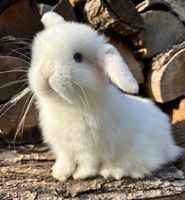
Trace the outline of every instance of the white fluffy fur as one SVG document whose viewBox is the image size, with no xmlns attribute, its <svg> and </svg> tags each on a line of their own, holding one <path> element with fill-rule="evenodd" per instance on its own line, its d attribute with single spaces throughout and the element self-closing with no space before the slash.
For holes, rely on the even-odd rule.
<svg viewBox="0 0 185 200">
<path fill-rule="evenodd" d="M 113 54 L 111 62 L 115 64 L 115 69 L 111 71 L 107 69 L 105 65 L 107 65 L 111 68 L 107 55 L 107 41 L 103 36 L 99 36 L 96 32 L 86 25 L 74 23 L 64 22 L 45 30 L 39 33 L 34 40 L 33 47 L 32 63 L 29 72 L 29 78 L 30 86 L 36 97 L 40 116 L 40 122 L 43 133 L 44 140 L 50 145 L 56 157 L 56 161 L 53 167 L 53 176 L 60 180 L 64 180 L 72 175 L 75 178 L 84 178 L 99 174 L 106 178 L 113 177 L 119 179 L 124 176 L 130 176 L 136 178 L 149 174 L 154 170 L 158 169 L 161 165 L 174 160 L 179 156 L 181 149 L 176 146 L 171 135 L 170 125 L 168 117 L 157 108 L 150 100 L 123 94 L 114 86 L 109 83 L 105 72 L 116 79 L 119 71 L 123 65 L 124 61 L 120 59 L 119 54 L 113 50 L 108 51 L 108 53 Z M 133 91 L 138 89 L 130 72 L 126 67 L 126 77 L 120 76 L 128 83 L 128 87 L 133 84 Z M 82 53 L 83 59 L 81 63 L 76 62 L 72 56 L 77 52 Z M 116 63 L 120 66 L 117 72 Z M 44 76 L 44 73 L 49 74 L 49 77 Z M 45 73 L 52 70 L 52 73 Z M 119 85 L 118 81 L 114 82 Z"/>
<path fill-rule="evenodd" d="M 53 12 L 48 12 L 46 13 L 42 16 L 41 21 L 44 25 L 45 28 L 49 28 L 57 25 L 58 24 L 62 23 L 63 21 L 64 23 L 64 19 L 59 15 Z"/>
</svg>

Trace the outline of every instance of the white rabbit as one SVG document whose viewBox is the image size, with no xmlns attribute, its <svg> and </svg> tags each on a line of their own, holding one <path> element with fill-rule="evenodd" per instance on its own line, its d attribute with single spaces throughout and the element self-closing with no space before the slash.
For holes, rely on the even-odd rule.
<svg viewBox="0 0 185 200">
<path fill-rule="evenodd" d="M 40 123 L 45 142 L 49 144 L 56 157 L 56 161 L 53 167 L 52 176 L 60 180 L 65 180 L 72 175 L 74 179 L 79 179 L 101 174 L 104 178 L 111 177 L 116 179 L 120 179 L 124 176 L 130 176 L 134 178 L 142 177 L 159 168 L 161 165 L 174 160 L 180 155 L 182 149 L 175 144 L 171 134 L 169 118 L 163 113 L 149 100 L 121 93 L 117 87 L 128 93 L 138 93 L 138 85 L 118 51 L 111 45 L 107 41 L 103 35 L 99 35 L 96 31 L 84 24 L 68 22 L 64 21 L 62 17 L 52 12 L 48 12 L 42 18 L 42 22 L 46 29 L 38 33 L 34 40 L 32 50 L 32 63 L 28 74 L 30 87 L 35 94 L 40 116 Z"/>
</svg>

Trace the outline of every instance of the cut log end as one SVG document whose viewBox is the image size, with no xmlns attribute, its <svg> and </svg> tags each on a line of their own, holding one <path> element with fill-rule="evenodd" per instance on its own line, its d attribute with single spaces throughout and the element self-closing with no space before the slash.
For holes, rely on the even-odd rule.
<svg viewBox="0 0 185 200">
<path fill-rule="evenodd" d="M 185 43 L 182 43 L 182 44 L 174 46 L 174 48 L 162 54 L 156 58 L 155 57 L 152 63 L 152 68 L 148 77 L 148 84 L 147 82 L 149 96 L 150 95 L 155 101 L 162 103 L 170 101 L 175 99 L 185 94 L 185 86 L 184 88 L 185 82 L 185 50 Z"/>
<path fill-rule="evenodd" d="M 164 51 L 172 46 L 181 42 L 185 39 L 185 28 L 180 20 L 175 16 L 169 12 L 161 11 L 148 11 L 146 12 L 141 14 L 142 17 L 146 27 L 146 32 L 145 45 L 146 51 L 144 52 L 145 51 L 141 52 L 145 54 L 140 55 L 146 58 L 152 57 L 153 56 L 159 53 Z"/>
</svg>

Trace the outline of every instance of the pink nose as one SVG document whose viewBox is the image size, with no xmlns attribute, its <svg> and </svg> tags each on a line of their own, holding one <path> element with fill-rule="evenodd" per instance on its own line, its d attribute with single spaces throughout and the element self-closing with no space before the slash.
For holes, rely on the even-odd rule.
<svg viewBox="0 0 185 200">
<path fill-rule="evenodd" d="M 51 77 L 54 73 L 54 69 L 48 68 L 43 68 L 42 71 L 43 76 L 46 78 L 47 78 Z"/>
</svg>

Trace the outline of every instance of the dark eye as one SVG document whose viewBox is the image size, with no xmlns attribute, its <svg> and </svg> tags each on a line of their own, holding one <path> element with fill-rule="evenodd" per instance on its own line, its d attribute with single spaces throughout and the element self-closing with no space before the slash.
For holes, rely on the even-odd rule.
<svg viewBox="0 0 185 200">
<path fill-rule="evenodd" d="M 75 53 L 73 57 L 75 61 L 80 63 L 80 61 L 81 63 L 83 58 L 81 53 Z"/>
</svg>

